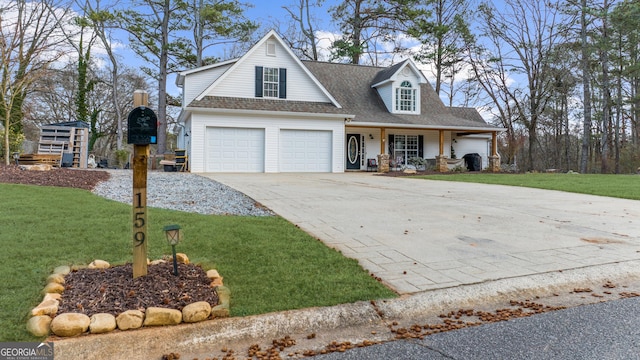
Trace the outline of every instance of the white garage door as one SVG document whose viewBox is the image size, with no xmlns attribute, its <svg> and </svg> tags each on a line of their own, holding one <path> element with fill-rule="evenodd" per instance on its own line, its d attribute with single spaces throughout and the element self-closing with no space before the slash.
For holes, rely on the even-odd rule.
<svg viewBox="0 0 640 360">
<path fill-rule="evenodd" d="M 296 130 L 281 130 L 280 137 L 280 172 L 331 172 L 331 161 L 332 153 L 331 149 L 332 139 L 332 131 Z"/>
<path fill-rule="evenodd" d="M 225 128 L 211 127 L 207 129 L 207 153 L 205 171 L 210 172 L 264 172 L 264 129 L 230 128 Z"/>
</svg>

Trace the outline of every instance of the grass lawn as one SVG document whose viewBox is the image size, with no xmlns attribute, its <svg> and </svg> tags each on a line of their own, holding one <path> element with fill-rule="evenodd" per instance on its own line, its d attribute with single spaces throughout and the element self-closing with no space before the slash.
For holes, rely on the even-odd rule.
<svg viewBox="0 0 640 360">
<path fill-rule="evenodd" d="M 326 306 L 365 300 L 396 297 L 396 294 L 376 281 L 353 260 L 344 257 L 280 217 L 252 217 L 204 215 L 150 208 L 148 212 L 148 254 L 152 260 L 171 253 L 171 249 L 166 243 L 162 227 L 169 224 L 181 224 L 184 241 L 177 246 L 177 251 L 186 253 L 193 263 L 201 264 L 205 269 L 217 268 L 231 292 L 231 316 L 241 316 L 316 306 Z M 131 206 L 102 198 L 84 190 L 20 185 L 0 184 L 0 205 L 1 231 L 0 274 L 4 275 L 0 287 L 0 341 L 37 341 L 25 328 L 29 313 L 42 299 L 41 291 L 47 277 L 55 267 L 62 265 L 87 264 L 95 259 L 103 259 L 114 265 L 132 261 L 131 223 Z"/>
<path fill-rule="evenodd" d="M 470 173 L 419 176 L 415 178 L 438 180 L 492 184 L 506 185 L 546 189 L 621 198 L 640 200 L 640 176 L 636 175 L 578 174 L 558 174 L 546 173 L 512 174 Z"/>
</svg>

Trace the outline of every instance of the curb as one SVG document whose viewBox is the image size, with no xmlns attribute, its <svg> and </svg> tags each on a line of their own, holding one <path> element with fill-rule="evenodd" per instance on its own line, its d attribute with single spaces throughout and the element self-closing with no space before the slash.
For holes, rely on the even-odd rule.
<svg viewBox="0 0 640 360">
<path fill-rule="evenodd" d="M 192 324 L 183 324 L 167 327 L 147 328 L 131 331 L 119 331 L 98 335 L 87 335 L 71 338 L 46 340 L 54 342 L 55 359 L 75 359 L 98 360 L 106 358 L 147 359 L 160 358 L 167 353 L 205 353 L 213 348 L 236 342 L 258 339 L 273 339 L 296 333 L 333 332 L 338 329 L 378 324 L 393 320 L 418 318 L 430 314 L 438 314 L 455 308 L 470 307 L 474 305 L 495 303 L 511 299 L 516 296 L 548 296 L 563 288 L 583 286 L 587 284 L 600 283 L 607 280 L 640 279 L 640 260 L 630 261 L 563 271 L 557 271 L 523 277 L 512 278 L 424 292 L 395 299 L 361 302 L 326 307 L 295 310 L 245 317 L 218 319 Z"/>
</svg>

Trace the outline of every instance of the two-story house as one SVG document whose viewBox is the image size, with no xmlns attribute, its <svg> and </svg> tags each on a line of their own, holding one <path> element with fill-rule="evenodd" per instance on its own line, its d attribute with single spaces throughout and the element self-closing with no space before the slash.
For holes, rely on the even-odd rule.
<svg viewBox="0 0 640 360">
<path fill-rule="evenodd" d="M 183 90 L 183 108 L 179 118 L 181 126 L 178 144 L 186 149 L 191 172 L 343 172 L 347 170 L 366 170 L 368 159 L 390 161 L 392 167 L 406 166 L 411 158 L 429 159 L 440 171 L 446 171 L 453 153 L 459 158 L 468 153 L 478 153 L 482 158 L 483 168 L 499 169 L 499 159 L 496 149 L 496 135 L 502 129 L 487 124 L 474 108 L 446 108 L 413 60 L 406 60 L 387 68 L 322 62 L 300 61 L 275 31 L 270 31 L 240 58 L 182 72 L 175 81 Z"/>
</svg>

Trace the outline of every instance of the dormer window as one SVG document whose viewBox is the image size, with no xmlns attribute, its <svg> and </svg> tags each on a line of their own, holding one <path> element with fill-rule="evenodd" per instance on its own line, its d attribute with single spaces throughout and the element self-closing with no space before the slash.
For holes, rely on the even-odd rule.
<svg viewBox="0 0 640 360">
<path fill-rule="evenodd" d="M 395 110 L 401 112 L 416 112 L 416 107 L 417 89 L 413 88 L 411 82 L 405 80 L 401 83 L 399 88 L 396 88 Z"/>
</svg>

